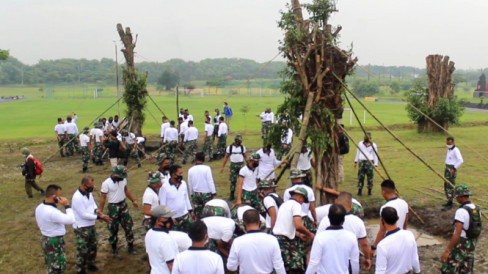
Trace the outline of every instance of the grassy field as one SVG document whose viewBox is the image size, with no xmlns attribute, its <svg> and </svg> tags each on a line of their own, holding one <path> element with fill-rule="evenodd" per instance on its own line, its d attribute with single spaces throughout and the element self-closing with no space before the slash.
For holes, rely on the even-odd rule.
<svg viewBox="0 0 488 274">
<path fill-rule="evenodd" d="M 27 144 L 38 158 L 44 159 L 57 150 L 57 144 L 54 139 L 53 128 L 58 116 L 64 117 L 68 112 L 75 111 L 80 115 L 79 126 L 87 125 L 99 114 L 115 102 L 115 98 L 81 99 L 53 99 L 29 98 L 25 100 L 0 104 L 0 127 L 2 131 L 0 151 L 0 194 L 4 197 L 0 201 L 0 214 L 3 224 L 0 229 L 0 267 L 4 273 L 44 273 L 44 263 L 39 241 L 40 234 L 34 218 L 34 208 L 43 200 L 37 193 L 33 199 L 25 199 L 24 181 L 17 166 L 23 161 L 18 149 Z M 372 132 L 374 141 L 378 144 L 379 152 L 392 179 L 397 183 L 400 193 L 411 205 L 436 208 L 444 202 L 442 193 L 443 185 L 442 180 L 424 166 L 383 130 L 378 130 L 378 124 L 367 115 L 365 127 Z M 461 120 L 464 125 L 478 124 L 474 126 L 457 126 L 450 129 L 462 151 L 465 161 L 458 173 L 458 183 L 469 184 L 476 196 L 474 201 L 488 209 L 488 203 L 485 199 L 486 157 L 488 150 L 483 136 L 488 135 L 488 126 L 481 124 L 488 120 L 488 113 L 466 112 Z M 202 97 L 181 97 L 180 106 L 189 108 L 195 117 L 197 126 L 201 128 L 204 109 L 222 108 L 223 100 L 228 101 L 235 113 L 231 126 L 231 132 L 245 132 L 244 143 L 250 150 L 255 150 L 262 145 L 259 133 L 260 124 L 257 116 L 267 105 L 275 109 L 282 101 L 283 97 L 212 96 Z M 380 102 L 366 102 L 367 106 L 386 124 L 394 128 L 397 135 L 436 170 L 441 173 L 445 156 L 445 134 L 418 134 L 408 121 L 404 105 Z M 108 273 L 142 273 L 147 270 L 143 244 L 142 211 L 131 208 L 136 234 L 136 248 L 140 256 L 129 256 L 125 251 L 125 241 L 121 230 L 119 243 L 122 249 L 118 256 L 114 257 L 109 254 L 108 233 L 104 224 L 97 223 L 99 238 L 99 252 L 97 263 Z M 70 198 L 79 185 L 81 178 L 81 156 L 61 159 L 57 153 L 45 166 L 45 172 L 38 181 L 43 188 L 52 183 L 60 184 L 66 197 Z M 145 179 L 148 171 L 155 170 L 154 159 L 146 159 L 141 169 L 135 168 L 133 160 L 129 162 L 129 187 L 140 202 L 147 183 Z M 351 142 L 351 152 L 344 158 L 345 180 L 339 188 L 355 193 L 357 176 L 353 166 L 355 148 Z M 157 140 L 160 114 L 152 102 L 148 102 L 147 123 L 143 129 L 149 140 Z M 221 161 L 210 162 L 213 168 L 219 196 L 228 197 L 228 170 L 220 174 Z M 376 210 L 383 201 L 378 186 L 380 178 L 376 173 L 373 197 L 363 196 L 359 198 L 365 207 Z M 71 228 L 67 227 L 66 243 L 68 260 L 68 273 L 74 272 L 75 254 L 74 236 Z M 154 96 L 154 100 L 171 118 L 175 117 L 174 96 Z M 98 189 L 103 181 L 109 175 L 109 166 L 94 166 L 90 164 L 89 173 L 95 178 Z M 363 136 L 354 121 L 350 126 L 347 110 L 344 115 L 346 127 L 356 142 Z M 277 191 L 282 192 L 289 183 L 283 177 Z M 116 104 L 105 116 L 111 116 L 118 112 Z M 244 116 L 240 109 L 248 105 L 249 111 Z M 157 121 L 150 116 L 149 111 L 156 116 Z M 357 108 L 361 118 L 363 111 Z M 191 165 L 185 165 L 184 170 L 188 169 Z M 95 198 L 100 199 L 97 190 Z"/>
</svg>

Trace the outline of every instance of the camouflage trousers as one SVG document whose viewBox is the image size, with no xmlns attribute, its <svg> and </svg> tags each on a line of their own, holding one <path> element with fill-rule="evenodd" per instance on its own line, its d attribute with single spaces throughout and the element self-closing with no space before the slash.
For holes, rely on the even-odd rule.
<svg viewBox="0 0 488 274">
<path fill-rule="evenodd" d="M 305 227 L 311 232 L 315 234 L 317 231 L 317 227 L 312 219 L 308 216 L 303 216 L 302 218 L 302 222 Z"/>
<path fill-rule="evenodd" d="M 303 179 L 304 184 L 305 184 L 310 187 L 313 188 L 312 183 L 313 185 L 313 181 L 312 170 L 310 169 L 306 169 L 308 170 L 300 170 L 306 175 Z"/>
<path fill-rule="evenodd" d="M 305 259 L 306 255 L 304 251 L 303 246 L 301 245 L 298 237 L 296 237 L 292 240 L 285 236 L 277 235 L 277 237 L 280 247 L 282 256 L 285 266 L 286 273 L 305 273 Z"/>
<path fill-rule="evenodd" d="M 366 176 L 367 176 L 367 186 L 368 190 L 373 188 L 373 166 L 369 161 L 363 160 L 365 161 L 359 161 L 358 174 L 358 186 L 357 184 L 358 189 L 362 189 L 364 185 L 364 181 Z"/>
<path fill-rule="evenodd" d="M 290 152 L 291 148 L 291 144 L 282 144 L 281 147 L 280 151 L 277 156 L 278 161 L 279 160 L 282 160 L 282 157 L 287 155 Z"/>
<path fill-rule="evenodd" d="M 454 169 L 454 166 L 452 165 L 446 165 L 445 168 L 444 173 L 444 177 L 454 185 L 455 185 L 457 173 L 457 170 L 454 170 L 453 174 L 452 172 L 452 175 L 450 171 Z M 452 202 L 454 197 L 453 195 L 454 187 L 449 184 L 446 182 L 444 182 L 444 188 L 446 197 L 449 202 Z"/>
<path fill-rule="evenodd" d="M 222 134 L 219 138 L 218 136 L 217 151 L 217 153 L 221 159 L 222 156 L 223 158 L 226 153 L 226 144 L 227 136 L 226 134 Z"/>
<path fill-rule="evenodd" d="M 174 230 L 181 231 L 187 233 L 188 233 L 190 224 L 191 224 L 193 220 L 192 219 L 189 213 L 180 217 L 176 218 L 175 217 L 176 222 L 174 226 Z"/>
<path fill-rule="evenodd" d="M 188 157 L 189 155 L 190 157 L 190 161 L 193 163 L 195 159 L 196 151 L 197 153 L 198 147 L 197 140 L 193 140 L 185 142 L 185 148 L 183 160 L 185 163 Z"/>
<path fill-rule="evenodd" d="M 93 154 L 94 154 L 93 158 L 94 162 L 101 162 L 102 160 L 103 150 L 102 146 L 100 142 L 95 142 L 95 144 L 93 150 Z"/>
<path fill-rule="evenodd" d="M 355 203 L 352 203 L 352 207 L 351 208 L 350 213 L 357 216 L 362 219 L 364 218 L 364 209 L 360 206 Z"/>
<path fill-rule="evenodd" d="M 146 232 L 150 229 L 151 229 L 152 225 L 152 221 L 151 218 L 144 218 L 142 222 L 142 226 L 145 228 Z"/>
<path fill-rule="evenodd" d="M 63 273 L 66 269 L 65 243 L 63 236 L 53 237 L 41 236 L 41 246 L 44 252 L 45 256 L 45 261 L 47 268 L 47 273 L 50 274 L 59 273 Z"/>
<path fill-rule="evenodd" d="M 124 201 L 120 203 L 108 203 L 108 209 L 109 217 L 112 218 L 112 222 L 110 224 L 106 224 L 110 233 L 109 242 L 111 244 L 116 244 L 118 240 L 118 236 L 119 224 L 121 225 L 125 232 L 125 237 L 128 244 L 134 243 L 134 236 L 132 228 L 133 226 L 133 221 L 131 217 L 129 212 L 127 203 Z"/>
<path fill-rule="evenodd" d="M 164 152 L 166 155 L 166 156 L 171 158 L 171 164 L 174 164 L 175 154 L 176 156 L 177 144 L 178 144 L 177 141 L 169 141 L 164 148 Z"/>
<path fill-rule="evenodd" d="M 60 153 L 61 157 L 62 157 L 66 156 L 64 154 L 64 150 L 66 150 L 66 148 L 63 148 L 64 143 L 65 145 L 66 139 L 66 138 L 64 134 L 58 134 L 58 145 L 60 149 Z"/>
<path fill-rule="evenodd" d="M 140 164 L 141 161 L 139 155 L 138 150 L 135 146 L 135 144 L 126 144 L 126 149 L 124 163 L 127 163 L 129 158 L 130 157 L 135 158 L 137 163 Z"/>
<path fill-rule="evenodd" d="M 476 242 L 476 239 L 472 239 L 460 238 L 460 239 L 453 249 L 450 250 L 449 256 L 446 262 L 444 262 L 441 268 L 441 273 L 459 273 L 468 274 L 473 273 L 474 267 L 474 254 Z"/>
<path fill-rule="evenodd" d="M 86 266 L 95 266 L 95 261 L 97 253 L 97 246 L 98 244 L 95 226 L 90 226 L 88 227 L 78 228 L 74 229 L 75 238 L 76 246 L 76 271 L 79 272 L 86 270 Z"/>
<path fill-rule="evenodd" d="M 227 217 L 227 215 L 225 209 L 221 207 L 209 206 L 207 205 L 203 207 L 202 216 L 205 217 L 216 216 Z"/>
<path fill-rule="evenodd" d="M 264 121 L 266 122 L 262 122 L 261 135 L 262 139 L 266 138 L 268 134 L 271 127 L 271 121 Z"/>
<path fill-rule="evenodd" d="M 260 199 L 258 193 L 257 189 L 252 191 L 247 191 L 243 189 L 241 197 L 243 205 L 244 204 L 248 204 L 250 205 L 261 213 L 264 210 Z"/>
<path fill-rule="evenodd" d="M 235 162 L 237 163 L 231 162 L 230 165 L 230 173 L 229 177 L 230 185 L 230 190 L 231 192 L 235 191 L 238 175 L 240 170 L 244 165 L 244 163 L 242 162 Z"/>
<path fill-rule="evenodd" d="M 213 160 L 213 140 L 212 136 L 207 136 L 205 140 L 204 147 L 203 145 L 203 150 L 202 150 L 205 155 L 208 151 L 208 154 L 209 160 Z"/>
<path fill-rule="evenodd" d="M 40 191 L 42 190 L 37 184 L 35 181 L 35 178 L 34 180 L 30 179 L 27 179 L 27 176 L 25 179 L 25 187 L 26 193 L 28 196 L 29 197 L 33 197 L 32 191 L 32 187 L 33 188 L 38 191 Z"/>
<path fill-rule="evenodd" d="M 80 148 L 76 134 L 68 134 L 69 138 L 69 142 L 70 141 L 67 147 L 67 148 L 71 155 L 75 154 L 74 153 L 74 151 L 79 152 L 80 152 Z"/>
<path fill-rule="evenodd" d="M 88 151 L 88 147 L 84 146 L 86 147 L 81 147 L 82 153 L 82 166 L 83 168 L 87 168 L 88 167 L 88 163 L 90 158 L 90 152 Z"/>
<path fill-rule="evenodd" d="M 208 201 L 212 200 L 213 194 L 209 192 L 209 193 L 196 192 L 191 195 L 194 211 L 197 218 L 199 219 L 203 218 L 203 210 L 205 205 Z"/>
</svg>

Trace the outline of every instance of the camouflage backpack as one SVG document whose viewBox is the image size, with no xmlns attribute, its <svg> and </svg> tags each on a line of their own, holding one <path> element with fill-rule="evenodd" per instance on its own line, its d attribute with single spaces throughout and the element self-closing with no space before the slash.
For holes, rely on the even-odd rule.
<svg viewBox="0 0 488 274">
<path fill-rule="evenodd" d="M 465 204 L 462 208 L 466 209 L 468 212 L 470 217 L 469 228 L 466 230 L 462 229 L 466 232 L 466 237 L 470 239 L 477 239 L 480 234 L 482 230 L 482 225 L 481 212 L 478 206 L 474 206 L 476 207 L 474 209 L 466 205 Z"/>
</svg>

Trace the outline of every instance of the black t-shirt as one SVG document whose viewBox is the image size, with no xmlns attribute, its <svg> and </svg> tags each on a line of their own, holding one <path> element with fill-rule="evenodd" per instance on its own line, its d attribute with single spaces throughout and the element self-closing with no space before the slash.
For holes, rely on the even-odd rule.
<svg viewBox="0 0 488 274">
<path fill-rule="evenodd" d="M 119 157 L 119 151 L 120 141 L 117 139 L 112 139 L 110 140 L 105 140 L 104 142 L 104 146 L 110 150 L 108 150 L 109 156 L 109 158 L 115 158 Z"/>
</svg>

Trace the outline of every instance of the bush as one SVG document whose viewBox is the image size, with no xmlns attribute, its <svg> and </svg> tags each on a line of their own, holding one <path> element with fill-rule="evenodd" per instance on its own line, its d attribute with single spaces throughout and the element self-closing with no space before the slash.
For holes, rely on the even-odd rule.
<svg viewBox="0 0 488 274">
<path fill-rule="evenodd" d="M 380 87 L 379 83 L 373 80 L 360 79 L 356 79 L 352 84 L 352 87 L 356 95 L 360 97 L 371 96 L 378 93 L 379 91 L 379 87 Z"/>
</svg>

